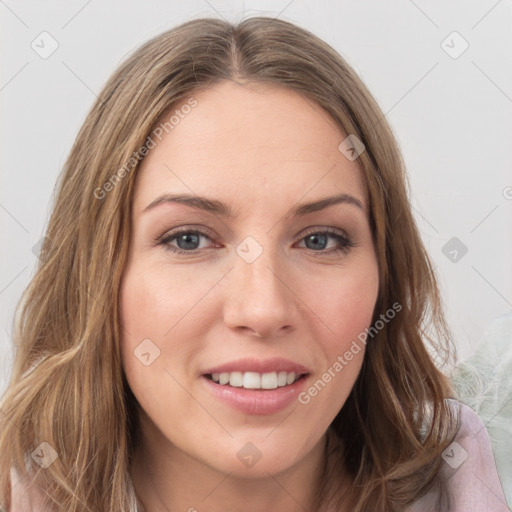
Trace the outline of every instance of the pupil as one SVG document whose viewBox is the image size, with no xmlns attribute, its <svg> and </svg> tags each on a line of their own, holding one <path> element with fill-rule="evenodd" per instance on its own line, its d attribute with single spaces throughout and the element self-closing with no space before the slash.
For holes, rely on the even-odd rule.
<svg viewBox="0 0 512 512">
<path fill-rule="evenodd" d="M 308 241 L 309 240 L 317 242 L 319 238 L 323 239 L 324 242 L 326 242 L 326 235 L 310 235 L 306 240 L 306 246 Z M 325 248 L 325 244 L 320 244 L 324 246 L 322 247 L 320 248 L 323 249 Z M 307 247 L 310 248 L 315 248 L 314 246 L 312 247 Z M 318 248 L 318 246 L 315 247 Z"/>
<path fill-rule="evenodd" d="M 185 234 L 183 235 L 177 239 L 178 241 L 178 246 L 182 249 L 195 249 L 198 247 L 191 247 L 186 244 L 191 244 L 193 245 L 198 243 L 198 235 L 196 234 Z M 181 245 L 180 242 L 185 242 L 185 248 L 182 243 Z"/>
</svg>

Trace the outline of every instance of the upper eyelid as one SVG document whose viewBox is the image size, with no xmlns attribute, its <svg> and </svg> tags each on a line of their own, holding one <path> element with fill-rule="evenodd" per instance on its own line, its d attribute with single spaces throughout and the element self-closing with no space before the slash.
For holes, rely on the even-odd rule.
<svg viewBox="0 0 512 512">
<path fill-rule="evenodd" d="M 203 226 L 187 225 L 178 226 L 167 230 L 161 235 L 156 238 L 162 238 L 168 235 L 173 235 L 178 234 L 181 232 L 198 232 L 203 235 L 215 237 L 215 234 L 211 235 L 209 234 L 214 232 L 209 228 Z M 304 237 L 304 233 L 315 233 L 325 231 L 333 231 L 340 234 L 350 237 L 346 231 L 346 230 L 338 227 L 330 226 L 311 226 L 301 230 L 296 236 L 299 236 L 301 233 Z"/>
</svg>

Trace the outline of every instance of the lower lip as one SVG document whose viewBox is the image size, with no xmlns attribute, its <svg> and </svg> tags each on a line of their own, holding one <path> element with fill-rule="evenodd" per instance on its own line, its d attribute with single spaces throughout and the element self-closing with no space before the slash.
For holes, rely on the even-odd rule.
<svg viewBox="0 0 512 512">
<path fill-rule="evenodd" d="M 303 376 L 298 380 L 292 384 L 274 389 L 268 390 L 260 390 L 246 389 L 242 387 L 232 387 L 228 385 L 221 385 L 213 381 L 205 376 L 201 376 L 203 380 L 211 393 L 227 404 L 241 412 L 252 415 L 268 415 L 277 413 L 284 410 L 294 402 L 304 387 L 307 376 Z"/>
</svg>

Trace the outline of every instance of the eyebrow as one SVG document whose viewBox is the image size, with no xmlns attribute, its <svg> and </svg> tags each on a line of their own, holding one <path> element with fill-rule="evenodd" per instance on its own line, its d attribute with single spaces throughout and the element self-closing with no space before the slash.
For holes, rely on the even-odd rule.
<svg viewBox="0 0 512 512">
<path fill-rule="evenodd" d="M 195 195 L 183 194 L 171 195 L 173 194 L 163 194 L 150 203 L 142 212 L 147 212 L 162 204 L 175 203 L 184 204 L 191 207 L 209 212 L 227 218 L 237 218 L 238 214 L 233 211 L 230 207 L 220 201 Z M 327 197 L 308 203 L 303 203 L 298 206 L 292 211 L 292 215 L 301 216 L 324 209 L 333 205 L 342 203 L 354 206 L 364 211 L 364 207 L 361 201 L 350 194 L 342 193 L 336 195 Z"/>
</svg>

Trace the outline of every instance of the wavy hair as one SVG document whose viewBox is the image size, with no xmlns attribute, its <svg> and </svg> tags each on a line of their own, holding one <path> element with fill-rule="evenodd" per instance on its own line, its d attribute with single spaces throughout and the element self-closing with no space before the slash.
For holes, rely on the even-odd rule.
<svg viewBox="0 0 512 512">
<path fill-rule="evenodd" d="M 455 394 L 442 366 L 453 361 L 454 349 L 444 317 L 434 271 L 422 242 L 411 211 L 405 167 L 395 137 L 376 101 L 350 66 L 333 48 L 305 29 L 279 19 L 252 17 L 235 24 L 208 18 L 191 20 L 150 40 L 130 55 L 111 76 L 83 123 L 61 172 L 37 270 L 18 305 L 13 332 L 15 357 L 11 378 L 0 405 L 0 506 L 9 509 L 11 492 L 9 474 L 11 467 L 24 477 L 33 474 L 48 503 L 68 512 L 137 511 L 137 499 L 129 476 L 133 453 L 139 438 L 138 404 L 127 383 L 120 356 L 119 292 L 131 237 L 131 210 L 136 174 L 143 156 L 139 153 L 162 116 L 190 99 L 195 93 L 223 80 L 281 86 L 298 92 L 327 110 L 344 134 L 354 134 L 364 143 L 365 151 L 357 158 L 369 199 L 370 223 L 378 264 L 380 283 L 373 321 L 398 302 L 403 309 L 368 342 L 362 369 L 347 400 L 328 432 L 345 446 L 344 463 L 354 480 L 357 502 L 353 511 L 391 512 L 401 510 L 435 486 L 444 489 L 439 477 L 441 453 L 455 436 L 459 423 L 446 400 Z M 59 455 L 49 467 L 42 469 L 31 454 L 44 441 Z M 324 487 L 318 497 L 327 496 Z"/>
</svg>

